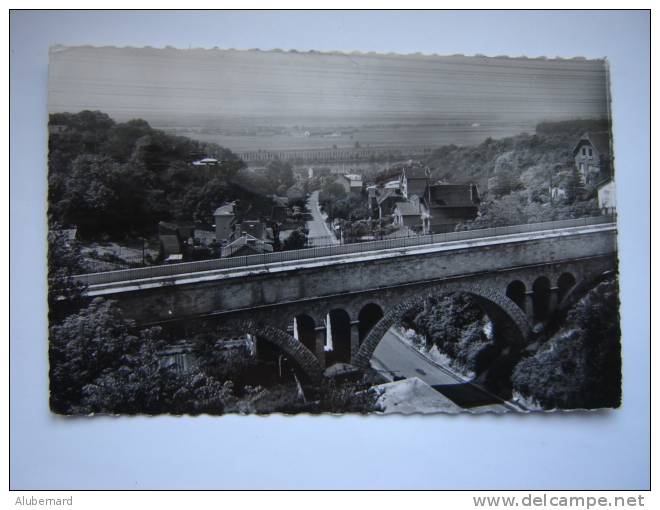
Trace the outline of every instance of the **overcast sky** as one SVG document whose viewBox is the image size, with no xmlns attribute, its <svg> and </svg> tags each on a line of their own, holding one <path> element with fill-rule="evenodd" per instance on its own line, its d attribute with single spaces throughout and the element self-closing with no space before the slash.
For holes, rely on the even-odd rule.
<svg viewBox="0 0 660 510">
<path fill-rule="evenodd" d="M 502 58 L 363 55 L 217 50 L 192 50 L 77 47 L 51 49 L 49 76 L 49 108 L 51 112 L 75 112 L 85 109 L 103 110 L 119 120 L 140 117 L 153 122 L 164 119 L 180 119 L 187 123 L 199 117 L 224 118 L 236 116 L 280 119 L 285 118 L 350 119 L 363 123 L 381 119 L 492 119 L 505 124 L 567 118 L 593 118 L 607 115 L 607 67 L 605 61 L 508 59 Z"/>
</svg>

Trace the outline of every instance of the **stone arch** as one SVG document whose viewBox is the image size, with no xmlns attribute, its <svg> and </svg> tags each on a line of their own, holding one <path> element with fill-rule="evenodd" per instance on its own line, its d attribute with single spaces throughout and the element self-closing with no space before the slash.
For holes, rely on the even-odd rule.
<svg viewBox="0 0 660 510">
<path fill-rule="evenodd" d="M 370 301 L 361 308 L 358 314 L 358 329 L 359 341 L 361 342 L 365 339 L 369 332 L 378 322 L 382 318 L 384 314 L 382 307 L 378 304 Z"/>
<path fill-rule="evenodd" d="M 558 302 L 561 303 L 562 301 L 576 284 L 576 279 L 574 275 L 569 272 L 565 272 L 560 275 L 557 281 L 558 295 Z"/>
<path fill-rule="evenodd" d="M 303 313 L 295 316 L 294 318 L 297 330 L 298 336 L 297 340 L 303 344 L 310 352 L 314 352 L 316 343 L 316 321 L 309 315 Z"/>
<path fill-rule="evenodd" d="M 506 296 L 514 302 L 521 310 L 526 311 L 526 288 L 525 283 L 519 280 L 515 280 L 510 282 L 506 290 Z"/>
<path fill-rule="evenodd" d="M 335 308 L 330 311 L 328 315 L 329 317 L 332 346 L 332 350 L 326 352 L 326 365 L 331 365 L 338 362 L 343 362 L 347 363 L 351 361 L 351 321 L 350 316 L 347 311 L 339 308 Z"/>
<path fill-rule="evenodd" d="M 321 380 L 323 376 L 321 367 L 317 359 L 311 351 L 300 342 L 287 333 L 278 328 L 257 323 L 251 320 L 232 320 L 222 324 L 222 329 L 239 330 L 256 336 L 262 338 L 280 349 L 294 360 L 311 382 L 317 382 Z"/>
<path fill-rule="evenodd" d="M 493 321 L 497 321 L 509 331 L 516 343 L 523 344 L 529 335 L 531 327 L 523 311 L 508 297 L 492 290 L 477 286 L 465 285 L 454 288 L 450 287 L 445 288 L 441 286 L 424 291 L 422 295 L 418 295 L 404 300 L 384 315 L 381 319 L 371 330 L 362 343 L 353 360 L 353 364 L 367 369 L 373 353 L 387 331 L 394 325 L 407 313 L 411 311 L 422 311 L 425 306 L 426 299 L 430 296 L 454 293 L 464 293 L 475 297 Z"/>
<path fill-rule="evenodd" d="M 533 315 L 534 321 L 544 321 L 550 316 L 551 293 L 552 293 L 550 281 L 546 276 L 540 276 L 534 281 L 532 289 L 533 291 Z"/>
<path fill-rule="evenodd" d="M 599 274 L 585 278 L 571 288 L 560 303 L 558 309 L 558 313 L 563 313 L 574 305 L 592 289 L 605 280 L 612 277 L 617 274 L 615 271 L 605 271 Z"/>
</svg>

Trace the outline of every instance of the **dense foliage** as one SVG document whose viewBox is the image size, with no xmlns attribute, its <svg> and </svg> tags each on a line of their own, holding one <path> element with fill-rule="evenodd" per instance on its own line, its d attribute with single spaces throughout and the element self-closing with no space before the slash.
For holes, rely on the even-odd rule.
<svg viewBox="0 0 660 510">
<path fill-rule="evenodd" d="M 619 407 L 621 397 L 621 362 L 618 287 L 617 281 L 613 279 L 601 283 L 583 297 L 568 313 L 562 327 L 538 348 L 536 352 L 520 361 L 513 372 L 513 386 L 520 394 L 547 409 L 557 408 L 568 409 L 584 408 Z"/>
<path fill-rule="evenodd" d="M 83 259 L 77 242 L 69 236 L 65 230 L 61 229 L 59 224 L 55 224 L 53 229 L 48 233 L 48 277 L 49 281 L 48 292 L 49 318 L 51 322 L 61 319 L 68 313 L 82 304 L 82 294 L 84 287 L 73 279 L 73 275 L 80 274 L 83 270 Z"/>
<path fill-rule="evenodd" d="M 537 126 L 535 135 L 524 134 L 495 140 L 490 137 L 478 146 L 464 146 L 448 145 L 434 150 L 425 162 L 431 168 L 431 178 L 446 180 L 450 182 L 477 182 L 485 189 L 488 178 L 503 173 L 510 172 L 513 180 L 529 168 L 536 166 L 541 166 L 547 169 L 562 168 L 570 168 L 574 166 L 572 151 L 580 136 L 587 131 L 610 131 L 609 123 L 605 120 L 574 120 L 570 121 L 541 123 Z M 515 188 L 514 184 L 503 178 L 499 186 L 511 189 Z"/>
<path fill-rule="evenodd" d="M 95 238 L 106 235 L 117 238 L 154 232 L 159 220 L 178 220 L 211 224 L 213 210 L 226 201 L 240 200 L 240 211 L 258 215 L 269 214 L 272 202 L 253 190 L 251 175 L 238 177 L 245 164 L 232 153 L 216 145 L 199 142 L 151 128 L 147 122 L 138 119 L 119 124 L 102 112 L 83 111 L 76 114 L 64 113 L 50 114 L 49 159 L 49 216 L 51 227 L 56 223 L 67 226 L 76 225 L 82 237 Z M 215 166 L 193 166 L 191 162 L 206 156 L 217 158 L 220 163 Z M 282 181 L 288 183 L 287 171 L 282 171 Z"/>
<path fill-rule="evenodd" d="M 208 333 L 196 336 L 193 349 L 197 363 L 184 373 L 162 363 L 162 351 L 168 346 L 159 327 L 138 329 L 132 321 L 126 319 L 115 302 L 97 298 L 86 306 L 50 327 L 50 405 L 54 412 L 65 414 L 115 413 L 130 414 L 157 414 L 164 413 L 185 414 L 240 412 L 367 412 L 372 409 L 376 396 L 365 392 L 369 385 L 349 382 L 338 384 L 328 382 L 315 386 L 305 386 L 304 394 L 288 367 L 285 378 L 278 377 L 276 368 L 250 355 L 216 349 L 217 338 Z"/>
<path fill-rule="evenodd" d="M 54 412 L 66 414 L 119 413 L 131 414 L 188 413 L 223 413 L 229 405 L 236 405 L 233 382 L 219 379 L 202 371 L 179 373 L 172 368 L 163 366 L 159 353 L 165 345 L 158 328 L 148 328 L 137 331 L 132 321 L 127 320 L 114 302 L 96 298 L 86 307 L 50 328 L 50 405 Z"/>
<path fill-rule="evenodd" d="M 339 219 L 352 221 L 363 220 L 370 217 L 370 212 L 367 200 L 365 194 L 347 193 L 343 186 L 329 179 L 324 185 L 319 194 L 319 203 L 330 220 Z"/>
<path fill-rule="evenodd" d="M 301 249 L 305 247 L 307 242 L 307 233 L 306 229 L 302 228 L 295 229 L 283 243 L 283 250 L 292 250 Z"/>
<path fill-rule="evenodd" d="M 451 145 L 442 147 L 433 152 L 426 161 L 431 170 L 431 179 L 455 183 L 472 182 L 478 184 L 482 197 L 479 218 L 462 226 L 466 228 L 478 228 L 564 219 L 598 214 L 593 183 L 583 184 L 579 181 L 572 155 L 572 149 L 581 135 L 586 131 L 609 131 L 609 123 L 604 120 L 576 120 L 561 122 L 551 122 L 538 124 L 535 135 L 523 134 L 498 140 L 488 139 L 478 146 L 462 147 Z"/>
<path fill-rule="evenodd" d="M 429 349 L 435 344 L 441 353 L 446 354 L 458 370 L 479 373 L 486 368 L 494 353 L 494 339 L 487 333 L 489 320 L 487 316 L 470 295 L 458 293 L 429 299 L 427 305 L 424 310 L 413 316 L 406 316 L 403 321 L 404 325 L 413 329 L 425 338 Z"/>
</svg>

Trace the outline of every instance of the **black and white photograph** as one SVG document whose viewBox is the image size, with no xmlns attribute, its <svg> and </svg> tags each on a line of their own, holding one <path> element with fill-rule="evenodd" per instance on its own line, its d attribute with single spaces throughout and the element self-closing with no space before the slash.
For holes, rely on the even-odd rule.
<svg viewBox="0 0 660 510">
<path fill-rule="evenodd" d="M 502 413 L 618 408 L 622 402 L 615 158 L 608 60 L 571 55 L 555 58 L 172 47 L 51 46 L 48 75 L 48 342 L 50 411 L 63 415 L 383 414 Z"/>
</svg>

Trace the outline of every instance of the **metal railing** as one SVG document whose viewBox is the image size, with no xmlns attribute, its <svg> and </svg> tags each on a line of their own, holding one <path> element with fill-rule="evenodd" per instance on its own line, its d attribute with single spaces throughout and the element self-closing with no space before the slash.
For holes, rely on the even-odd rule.
<svg viewBox="0 0 660 510">
<path fill-rule="evenodd" d="M 74 276 L 74 279 L 85 285 L 105 284 L 208 271 L 255 266 L 276 263 L 350 254 L 356 254 L 398 248 L 406 248 L 434 244 L 542 231 L 611 223 L 616 220 L 612 214 L 582 218 L 472 230 L 389 239 L 350 244 L 319 246 L 297 250 L 285 251 L 192 262 L 188 262 L 80 275 Z"/>
</svg>

